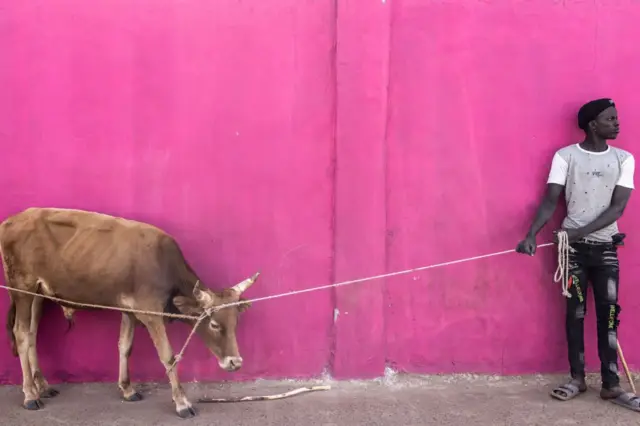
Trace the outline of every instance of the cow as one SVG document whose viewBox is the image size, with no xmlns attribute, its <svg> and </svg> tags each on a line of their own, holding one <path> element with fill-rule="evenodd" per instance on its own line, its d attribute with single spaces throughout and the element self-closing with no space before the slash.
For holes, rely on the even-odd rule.
<svg viewBox="0 0 640 426">
<path fill-rule="evenodd" d="M 165 312 L 197 317 L 206 312 L 208 316 L 199 325 L 196 332 L 217 359 L 220 368 L 231 373 L 241 368 L 242 362 L 236 338 L 236 327 L 240 313 L 250 308 L 250 302 L 240 296 L 257 280 L 258 274 L 232 287 L 215 292 L 200 284 L 201 280 L 187 262 L 176 240 L 166 232 L 150 224 L 90 211 L 32 207 L 9 217 L 0 224 L 0 249 L 7 287 L 73 302 L 149 312 Z M 19 357 L 23 378 L 24 408 L 32 411 L 44 408 L 41 399 L 55 396 L 59 393 L 48 384 L 39 367 L 36 346 L 36 337 L 42 312 L 43 297 L 9 290 L 10 303 L 7 318 L 7 330 L 14 356 Z M 119 385 L 124 401 L 138 401 L 143 399 L 130 382 L 128 359 L 131 353 L 135 326 L 140 323 L 147 329 L 168 375 L 177 416 L 189 419 L 197 414 L 180 384 L 176 368 L 170 368 L 176 360 L 165 329 L 168 318 L 156 315 L 122 312 L 119 341 Z M 89 309 L 59 302 L 68 321 L 72 321 L 75 309 Z M 189 318 L 178 319 L 193 327 L 196 321 Z M 225 304 L 230 306 L 215 310 L 211 308 Z"/>
</svg>

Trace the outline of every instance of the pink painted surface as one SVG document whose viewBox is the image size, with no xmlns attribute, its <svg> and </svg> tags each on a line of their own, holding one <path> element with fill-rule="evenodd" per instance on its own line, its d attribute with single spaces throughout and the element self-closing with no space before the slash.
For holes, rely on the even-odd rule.
<svg viewBox="0 0 640 426">
<path fill-rule="evenodd" d="M 212 288 L 231 285 L 261 269 L 261 281 L 246 294 L 254 297 L 330 282 L 332 263 L 332 197 L 333 81 L 333 7 L 325 2 L 282 1 L 274 4 L 256 1 L 81 1 L 6 2 L 0 49 L 11 67 L 2 71 L 0 107 L 3 166 L 1 171 L 2 217 L 30 205 L 70 207 L 97 210 L 148 221 L 174 234 L 196 270 Z M 241 321 L 239 342 L 246 366 L 236 375 L 222 372 L 200 342 L 190 345 L 180 371 L 185 380 L 285 376 L 299 377 L 320 374 L 327 365 L 332 314 L 331 293 L 322 293 L 255 304 Z M 52 309 L 41 329 L 39 345 L 44 371 L 53 378 L 68 380 L 114 380 L 117 376 L 118 314 L 110 313 L 84 314 L 78 318 L 76 330 L 69 334 L 59 311 Z M 137 330 L 131 371 L 136 379 L 163 379 L 163 370 L 146 330 Z M 8 345 L 0 345 L 1 375 L 5 381 L 20 381 L 18 361 L 9 356 Z M 174 348 L 178 352 L 189 330 L 178 324 L 169 327 Z"/>
<path fill-rule="evenodd" d="M 574 118 L 581 103 L 594 97 L 611 96 L 617 100 L 624 130 L 617 144 L 635 152 L 640 123 L 635 118 L 640 112 L 635 94 L 639 88 L 640 56 L 620 42 L 639 33 L 640 4 L 630 1 L 608 2 L 558 1 L 461 1 L 433 2 L 407 1 L 393 2 L 389 96 L 388 158 L 388 227 L 393 234 L 388 254 L 390 271 L 510 249 L 524 236 L 540 197 L 554 150 L 579 140 Z M 564 301 L 558 284 L 552 282 L 556 254 L 554 248 L 544 248 L 533 258 L 509 255 L 388 280 L 387 344 L 389 361 L 399 369 L 426 372 L 478 372 L 517 373 L 568 371 L 564 332 Z M 620 226 L 629 235 L 627 247 L 621 251 L 621 318 L 620 341 L 631 366 L 640 364 L 640 341 L 633 336 L 639 319 L 640 291 L 638 287 L 640 236 L 634 231 L 640 224 L 638 194 L 634 194 Z M 595 341 L 595 319 L 591 293 L 587 319 L 587 366 L 599 371 Z M 539 236 L 539 243 L 550 241 L 551 225 Z"/>
<path fill-rule="evenodd" d="M 640 60 L 628 40 L 636 39 L 640 5 L 629 0 L 609 4 L 578 1 L 392 1 L 380 2 L 256 1 L 59 1 L 3 2 L 0 23 L 0 150 L 2 154 L 0 218 L 29 206 L 57 206 L 96 210 L 151 222 L 174 234 L 194 267 L 212 288 L 230 285 L 261 269 L 263 277 L 247 296 L 256 297 L 508 249 L 523 235 L 537 204 L 554 150 L 579 138 L 572 120 L 580 103 L 595 96 L 613 96 L 618 103 L 624 130 L 618 144 L 635 152 L 634 137 L 640 134 L 639 107 L 633 96 L 639 89 Z M 245 368 L 234 375 L 221 372 L 198 340 L 189 347 L 180 371 L 184 380 L 319 376 L 326 369 L 338 378 L 382 375 L 385 365 L 410 373 L 463 372 L 521 373 L 566 371 L 562 295 L 552 280 L 554 249 L 542 249 L 535 258 L 512 255 L 257 304 L 242 318 L 239 333 Z M 70 334 L 58 309 L 48 309 L 39 337 L 40 364 L 51 381 L 114 381 L 117 376 L 117 313 L 82 313 Z M 631 367 L 640 365 L 640 342 L 633 339 L 633 326 L 639 318 L 640 293 L 634 281 L 639 272 L 638 199 L 634 196 L 620 227 L 631 236 L 622 252 L 622 306 L 620 339 Z M 164 373 L 145 329 L 137 330 L 131 372 L 133 380 L 164 379 Z M 0 381 L 20 383 L 20 367 L 6 345 L 0 345 Z M 587 318 L 588 367 L 598 370 L 593 312 Z M 177 324 L 169 328 L 176 352 L 188 330 Z M 549 227 L 539 242 L 549 239 Z"/>
</svg>

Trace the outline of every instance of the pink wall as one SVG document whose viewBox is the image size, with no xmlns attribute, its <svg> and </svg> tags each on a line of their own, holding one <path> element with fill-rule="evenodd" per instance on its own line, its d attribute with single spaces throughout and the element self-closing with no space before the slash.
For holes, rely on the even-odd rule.
<svg viewBox="0 0 640 426">
<path fill-rule="evenodd" d="M 633 138 L 639 134 L 640 59 L 629 41 L 639 37 L 640 4 L 627 0 L 613 2 L 557 1 L 366 1 L 256 0 L 188 1 L 4 1 L 0 25 L 0 85 L 1 218 L 32 205 L 92 209 L 155 223 L 175 235 L 195 268 L 212 288 L 230 285 L 261 269 L 263 277 L 247 296 L 256 297 L 513 248 L 524 233 L 540 195 L 553 150 L 580 138 L 572 122 L 579 103 L 593 97 L 613 96 L 618 103 L 624 128 L 618 145 L 634 151 Z M 552 280 L 554 249 L 543 249 L 534 259 L 513 255 L 255 304 L 240 323 L 240 344 L 246 367 L 234 375 L 221 372 L 200 342 L 192 343 L 180 368 L 184 380 L 208 380 L 316 376 L 327 370 L 338 378 L 379 376 L 386 366 L 416 373 L 487 372 L 503 374 L 566 371 L 562 295 Z M 117 313 L 80 313 L 75 330 L 68 334 L 60 310 L 50 309 L 38 336 L 41 362 L 50 381 L 117 380 Z M 640 201 L 634 196 L 621 226 L 630 236 L 622 257 L 621 342 L 631 366 L 640 366 L 640 341 L 632 339 L 634 323 L 640 320 L 640 293 L 633 279 L 640 274 L 640 236 L 633 233 Z M 146 331 L 139 329 L 132 358 L 133 380 L 164 379 L 164 373 Z M 0 382 L 20 383 L 20 367 L 6 345 L 0 345 Z M 595 318 L 588 314 L 588 364 L 596 371 Z M 189 330 L 175 324 L 169 328 L 177 352 Z"/>
</svg>

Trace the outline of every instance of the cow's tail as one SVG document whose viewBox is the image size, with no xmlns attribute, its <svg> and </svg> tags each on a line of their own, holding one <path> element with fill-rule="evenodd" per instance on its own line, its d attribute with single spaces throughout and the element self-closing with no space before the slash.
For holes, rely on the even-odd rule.
<svg viewBox="0 0 640 426">
<path fill-rule="evenodd" d="M 16 313 L 16 306 L 14 300 L 10 296 L 10 303 L 7 315 L 6 326 L 7 333 L 10 340 L 11 348 L 13 354 L 16 358 L 18 355 L 15 336 L 14 332 L 14 328 Z"/>
</svg>

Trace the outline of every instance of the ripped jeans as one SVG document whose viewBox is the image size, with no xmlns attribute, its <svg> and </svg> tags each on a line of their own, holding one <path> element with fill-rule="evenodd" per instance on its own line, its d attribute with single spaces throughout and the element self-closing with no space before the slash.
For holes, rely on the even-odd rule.
<svg viewBox="0 0 640 426">
<path fill-rule="evenodd" d="M 619 273 L 619 264 L 617 252 L 617 248 L 611 244 L 603 243 L 589 243 L 580 242 L 570 245 L 574 250 L 570 252 L 569 260 L 570 292 L 572 297 L 567 299 L 566 326 L 566 333 L 571 376 L 575 378 L 585 378 L 584 337 L 584 319 L 587 309 L 587 284 L 591 281 L 595 303 L 597 322 L 597 330 L 598 352 L 601 363 L 601 370 L 602 386 L 606 389 L 619 385 L 617 346 L 617 330 L 619 322 L 618 317 L 620 310 L 618 303 Z"/>
</svg>

